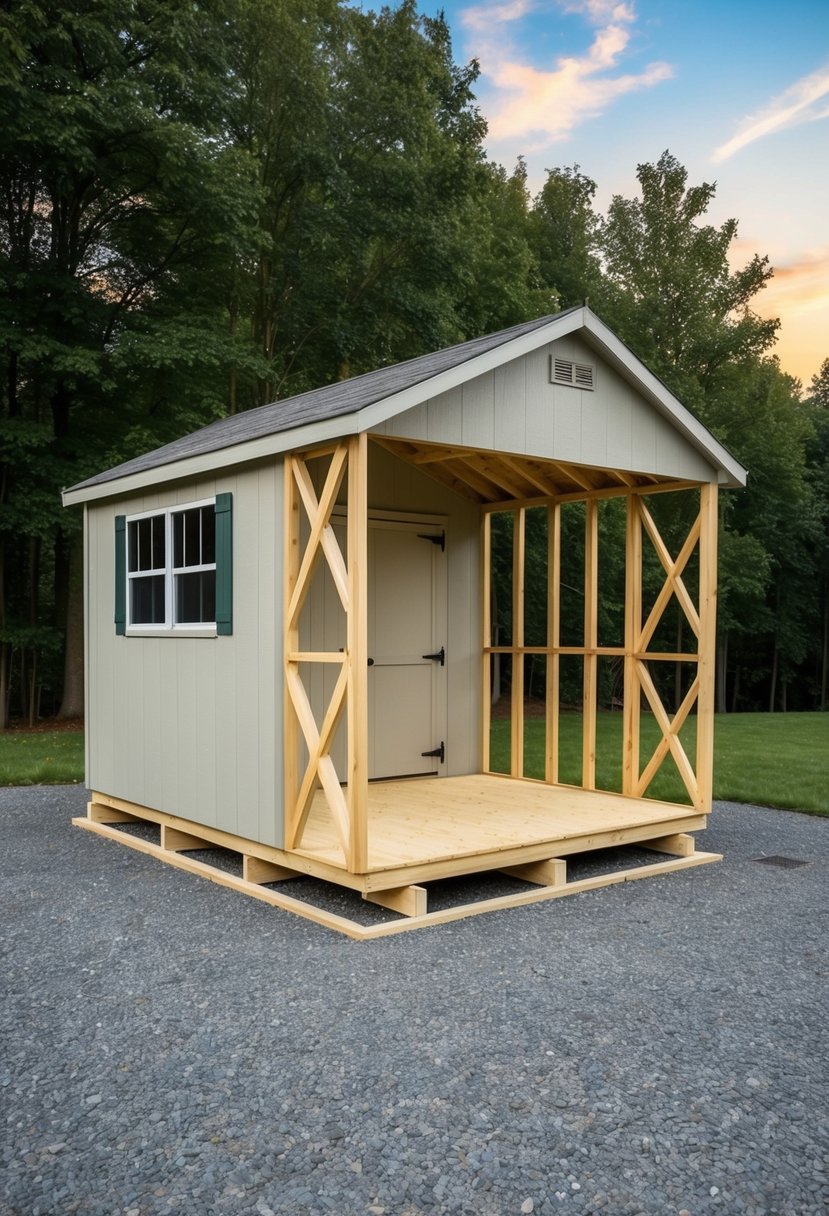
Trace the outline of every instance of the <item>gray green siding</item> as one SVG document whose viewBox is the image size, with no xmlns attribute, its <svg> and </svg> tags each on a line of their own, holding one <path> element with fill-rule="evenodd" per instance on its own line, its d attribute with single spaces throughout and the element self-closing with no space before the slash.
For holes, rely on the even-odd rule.
<svg viewBox="0 0 829 1216">
<path fill-rule="evenodd" d="M 87 508 L 87 783 L 90 788 L 265 843 L 280 845 L 282 836 L 281 752 L 282 464 L 273 460 L 235 473 L 181 483 L 173 487 L 109 501 Z M 183 504 L 224 492 L 233 493 L 233 635 L 207 638 L 116 636 L 113 618 L 115 573 L 114 516 Z"/>
<path fill-rule="evenodd" d="M 376 433 L 425 441 L 499 450 L 585 465 L 699 481 L 716 481 L 717 473 L 682 434 L 622 376 L 575 335 L 558 340 L 423 403 L 373 428 Z M 592 365 L 597 375 L 593 392 L 549 383 L 550 355 Z"/>
</svg>

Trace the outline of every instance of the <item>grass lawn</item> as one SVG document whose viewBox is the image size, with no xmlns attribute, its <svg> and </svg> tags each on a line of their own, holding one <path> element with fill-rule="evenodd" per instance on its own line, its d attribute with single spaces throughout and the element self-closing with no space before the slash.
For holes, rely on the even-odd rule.
<svg viewBox="0 0 829 1216">
<path fill-rule="evenodd" d="M 829 815 L 829 714 L 794 713 L 790 714 L 740 714 L 717 716 L 715 730 L 714 797 L 719 799 L 796 809 Z M 622 713 L 599 714 L 597 736 L 597 786 L 609 790 L 621 790 Z M 565 783 L 580 784 L 582 715 L 562 714 L 560 730 L 560 780 Z M 525 775 L 542 778 L 544 774 L 544 720 L 530 717 L 525 722 Z M 686 803 L 690 801 L 671 759 L 667 758 L 647 792 L 653 798 Z M 492 768 L 496 771 L 509 771 L 509 721 L 501 719 L 493 721 L 491 741 Z M 643 768 L 661 736 L 650 714 L 641 716 L 641 762 Z M 682 744 L 693 761 L 696 721 L 691 716 L 681 734 Z"/>
<path fill-rule="evenodd" d="M 84 733 L 78 730 L 44 731 L 19 729 L 0 733 L 0 786 L 79 783 L 84 779 Z"/>
<path fill-rule="evenodd" d="M 717 717 L 715 732 L 715 798 L 795 809 L 829 815 L 829 714 L 794 713 L 790 714 L 737 714 Z M 83 733 L 79 731 L 12 731 L 0 733 L 0 786 L 82 782 L 84 774 Z M 601 789 L 621 789 L 622 713 L 599 714 L 597 744 L 597 783 Z M 574 784 L 580 783 L 582 721 L 580 714 L 564 714 L 561 719 L 561 781 Z M 527 776 L 544 777 L 544 720 L 529 717 L 525 724 L 525 769 Z M 651 786 L 648 795 L 661 799 L 688 803 L 688 797 L 671 760 L 667 759 Z M 509 721 L 501 718 L 492 724 L 492 766 L 495 771 L 508 770 L 509 744 Z M 641 758 L 643 766 L 660 737 L 651 716 L 643 714 Z M 682 733 L 682 743 L 692 756 L 696 720 L 690 717 Z"/>
</svg>

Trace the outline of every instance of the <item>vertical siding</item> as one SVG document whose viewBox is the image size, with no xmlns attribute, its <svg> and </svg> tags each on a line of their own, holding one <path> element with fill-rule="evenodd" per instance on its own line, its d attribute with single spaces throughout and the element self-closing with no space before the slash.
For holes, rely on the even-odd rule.
<svg viewBox="0 0 829 1216">
<path fill-rule="evenodd" d="M 529 455 L 583 465 L 697 480 L 715 480 L 713 468 L 658 410 L 641 397 L 634 387 L 575 335 L 550 344 L 419 405 L 376 428 L 377 432 L 400 437 Z M 549 360 L 551 355 L 589 364 L 595 368 L 595 390 L 589 391 L 549 383 Z"/>
<path fill-rule="evenodd" d="M 231 474 L 183 482 L 172 488 L 88 507 L 87 636 L 87 782 L 93 789 L 267 843 L 282 843 L 282 793 L 277 788 L 282 713 L 277 694 L 277 641 L 281 623 L 281 463 L 272 461 Z M 113 624 L 115 516 L 183 504 L 227 490 L 234 495 L 234 630 L 232 636 L 210 638 L 162 637 L 116 637 Z"/>
</svg>

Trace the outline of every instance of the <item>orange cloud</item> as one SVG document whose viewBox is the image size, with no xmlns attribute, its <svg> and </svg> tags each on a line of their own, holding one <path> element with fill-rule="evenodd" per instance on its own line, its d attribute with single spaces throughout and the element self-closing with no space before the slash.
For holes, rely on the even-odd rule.
<svg viewBox="0 0 829 1216">
<path fill-rule="evenodd" d="M 583 54 L 559 57 L 550 71 L 515 60 L 499 26 L 518 20 L 534 7 L 531 0 L 512 0 L 506 3 L 467 9 L 462 20 L 488 38 L 479 51 L 484 74 L 494 85 L 495 93 L 488 103 L 490 137 L 496 141 L 536 135 L 535 149 L 564 138 L 583 121 L 599 116 L 617 97 L 659 84 L 673 75 L 671 65 L 655 61 L 639 74 L 618 74 L 619 62 L 630 42 L 630 27 L 636 18 L 632 5 L 601 0 L 564 0 L 562 6 L 566 11 L 582 13 L 596 28 L 592 43 Z"/>
<path fill-rule="evenodd" d="M 751 143 L 786 128 L 829 117 L 829 104 L 819 104 L 829 93 L 829 65 L 825 65 L 815 72 L 800 79 L 773 100 L 760 112 L 743 120 L 734 136 L 715 150 L 711 159 L 716 163 L 720 163 Z"/>
</svg>

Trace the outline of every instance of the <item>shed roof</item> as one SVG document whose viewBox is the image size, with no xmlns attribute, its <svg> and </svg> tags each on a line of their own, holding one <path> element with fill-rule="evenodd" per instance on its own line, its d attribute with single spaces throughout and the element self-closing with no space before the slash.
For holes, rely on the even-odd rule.
<svg viewBox="0 0 829 1216">
<path fill-rule="evenodd" d="M 563 336 L 578 332 L 638 388 L 709 459 L 727 485 L 744 485 L 746 473 L 730 454 L 586 305 L 549 315 L 419 357 L 221 419 L 179 439 L 87 479 L 62 492 L 65 505 L 106 497 L 154 483 L 303 446 L 334 437 L 366 430 L 432 396 Z"/>
</svg>

